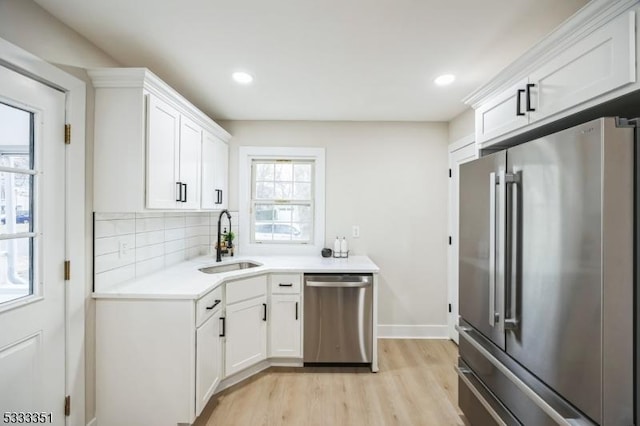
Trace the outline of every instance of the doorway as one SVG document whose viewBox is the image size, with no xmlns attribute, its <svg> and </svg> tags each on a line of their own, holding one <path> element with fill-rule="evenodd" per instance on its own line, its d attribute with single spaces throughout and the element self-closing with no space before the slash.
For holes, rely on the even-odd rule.
<svg viewBox="0 0 640 426">
<path fill-rule="evenodd" d="M 449 187 L 449 230 L 448 271 L 448 295 L 449 305 L 447 322 L 448 326 L 449 337 L 458 344 L 458 332 L 454 329 L 458 322 L 459 313 L 458 304 L 458 253 L 459 241 L 458 237 L 459 211 L 459 165 L 477 158 L 477 152 L 474 135 L 470 135 L 454 143 L 449 146 L 449 168 L 450 172 Z"/>
</svg>

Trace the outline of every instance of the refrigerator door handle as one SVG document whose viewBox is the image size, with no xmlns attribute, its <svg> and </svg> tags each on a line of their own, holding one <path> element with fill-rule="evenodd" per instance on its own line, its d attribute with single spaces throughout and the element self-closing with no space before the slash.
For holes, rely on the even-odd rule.
<svg viewBox="0 0 640 426">
<path fill-rule="evenodd" d="M 496 202 L 496 189 L 497 181 L 495 171 L 489 174 L 490 195 L 489 208 L 490 208 L 489 217 L 490 224 L 489 225 L 489 325 L 494 328 L 496 321 L 495 307 L 496 285 Z"/>
<path fill-rule="evenodd" d="M 463 327 L 456 325 L 455 328 L 459 332 L 459 336 L 469 343 L 493 365 L 524 394 L 544 412 L 559 425 L 570 426 L 577 424 L 576 419 L 568 419 L 563 416 L 552 407 L 524 382 L 517 376 L 512 371 L 496 358 L 469 334 L 473 329 L 470 327 Z"/>
<path fill-rule="evenodd" d="M 518 252 L 519 239 L 520 209 L 519 209 L 521 185 L 521 172 L 506 174 L 506 181 L 511 187 L 511 194 L 510 229 L 511 233 L 510 262 L 509 293 L 505 298 L 505 307 L 504 324 L 505 330 L 516 330 L 518 326 L 517 300 L 519 264 L 518 259 L 519 251 Z"/>
</svg>

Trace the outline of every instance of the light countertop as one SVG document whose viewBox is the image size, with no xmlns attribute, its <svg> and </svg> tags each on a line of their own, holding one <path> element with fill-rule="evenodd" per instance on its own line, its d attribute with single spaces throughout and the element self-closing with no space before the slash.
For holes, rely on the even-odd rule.
<svg viewBox="0 0 640 426">
<path fill-rule="evenodd" d="M 354 256 L 347 258 L 323 258 L 319 256 L 239 256 L 225 259 L 217 264 L 213 256 L 209 255 L 192 259 L 159 271 L 150 275 L 118 284 L 108 289 L 93 293 L 93 297 L 97 299 L 113 299 L 117 298 L 134 299 L 198 299 L 225 282 L 267 273 L 376 273 L 380 270 L 367 256 Z M 262 266 L 242 270 L 212 274 L 200 273 L 199 268 L 236 262 L 240 261 L 251 261 Z"/>
</svg>

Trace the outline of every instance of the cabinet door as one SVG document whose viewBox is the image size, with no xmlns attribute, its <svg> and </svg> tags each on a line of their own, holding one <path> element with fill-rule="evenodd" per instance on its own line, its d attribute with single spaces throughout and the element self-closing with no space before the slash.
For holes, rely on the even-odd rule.
<svg viewBox="0 0 640 426">
<path fill-rule="evenodd" d="M 221 140 L 215 139 L 214 151 L 215 165 L 214 173 L 215 175 L 214 186 L 219 195 L 216 205 L 216 209 L 223 209 L 227 208 L 228 192 L 228 145 Z"/>
<path fill-rule="evenodd" d="M 636 72 L 635 55 L 635 19 L 634 12 L 628 12 L 586 37 L 557 56 L 532 74 L 529 79 L 535 86 L 532 92 L 533 102 L 537 110 L 531 113 L 532 122 L 562 111 L 594 98 L 624 85 L 635 81 Z"/>
<path fill-rule="evenodd" d="M 203 136 L 202 151 L 202 200 L 201 205 L 203 209 L 221 210 L 227 207 L 227 202 L 228 147 L 225 143 L 206 131 Z"/>
<path fill-rule="evenodd" d="M 222 367 L 222 352 L 220 332 L 221 311 L 218 311 L 196 330 L 196 417 L 200 414 L 214 392 L 221 379 Z"/>
<path fill-rule="evenodd" d="M 230 305 L 227 305 L 226 312 L 225 370 L 225 376 L 229 376 L 266 359 L 266 327 L 267 323 L 265 318 L 266 302 L 265 296 Z"/>
<path fill-rule="evenodd" d="M 176 209 L 178 193 L 177 183 L 179 175 L 179 153 L 178 153 L 180 129 L 180 114 L 176 109 L 152 95 L 148 95 L 147 124 L 147 145 L 146 204 L 147 208 L 170 209 Z M 112 172 L 117 173 L 117 169 Z"/>
<path fill-rule="evenodd" d="M 523 79 L 514 86 L 491 99 L 491 100 L 477 109 L 475 113 L 476 127 L 476 143 L 481 143 L 525 126 L 529 123 L 529 117 L 526 111 L 526 93 L 523 92 L 526 88 L 529 79 Z M 524 115 L 516 115 L 519 110 Z"/>
<path fill-rule="evenodd" d="M 180 125 L 179 174 L 179 181 L 182 188 L 182 201 L 178 204 L 180 208 L 191 209 L 199 209 L 200 205 L 200 173 L 201 165 L 202 133 L 201 127 L 182 115 Z"/>
<path fill-rule="evenodd" d="M 302 356 L 301 349 L 301 326 L 300 295 L 273 295 L 271 299 L 271 310 L 269 319 L 270 337 L 270 357 L 276 357 L 300 358 Z"/>
</svg>

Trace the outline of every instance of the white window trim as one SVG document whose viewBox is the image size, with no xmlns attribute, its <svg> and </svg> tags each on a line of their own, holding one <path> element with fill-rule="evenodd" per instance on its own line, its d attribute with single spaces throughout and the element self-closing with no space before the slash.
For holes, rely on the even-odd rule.
<svg viewBox="0 0 640 426">
<path fill-rule="evenodd" d="M 318 255 L 324 246 L 325 236 L 325 148 L 269 147 L 262 147 L 240 146 L 239 151 L 239 250 L 242 255 Z M 252 183 L 251 163 L 255 159 L 274 159 L 272 158 L 291 159 L 303 159 L 315 161 L 315 172 L 314 181 L 315 189 L 313 241 L 309 244 L 301 244 L 297 243 L 289 244 L 283 243 L 273 244 L 251 243 L 250 232 L 251 216 L 250 211 Z"/>
</svg>

